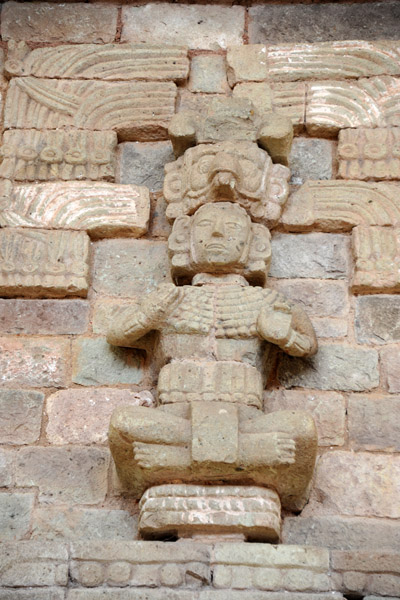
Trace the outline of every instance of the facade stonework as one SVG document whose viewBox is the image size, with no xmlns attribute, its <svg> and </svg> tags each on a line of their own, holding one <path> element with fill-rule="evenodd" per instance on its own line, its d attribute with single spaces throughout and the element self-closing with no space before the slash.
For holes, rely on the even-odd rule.
<svg viewBox="0 0 400 600">
<path fill-rule="evenodd" d="M 318 2 L 219 2 L 5 1 L 1 5 L 0 91 L 2 133 L 0 179 L 0 599 L 8 600 L 327 600 L 400 598 L 400 399 L 400 195 L 400 7 L 397 1 Z"/>
</svg>

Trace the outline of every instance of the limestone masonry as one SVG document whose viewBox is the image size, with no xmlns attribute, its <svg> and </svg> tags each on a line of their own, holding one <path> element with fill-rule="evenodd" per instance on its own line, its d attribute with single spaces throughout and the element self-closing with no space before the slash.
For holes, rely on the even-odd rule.
<svg viewBox="0 0 400 600">
<path fill-rule="evenodd" d="M 400 4 L 395 0 L 189 2 L 112 0 L 20 1 L 1 2 L 0 95 L 2 135 L 0 145 L 0 600 L 400 600 Z"/>
</svg>

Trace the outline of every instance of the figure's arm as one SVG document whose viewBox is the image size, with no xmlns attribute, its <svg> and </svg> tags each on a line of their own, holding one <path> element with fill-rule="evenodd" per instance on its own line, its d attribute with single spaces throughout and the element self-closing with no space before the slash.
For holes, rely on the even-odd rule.
<svg viewBox="0 0 400 600">
<path fill-rule="evenodd" d="M 317 342 L 314 330 L 309 318 L 302 308 L 296 304 L 290 303 L 281 297 L 273 303 L 262 308 L 257 322 L 257 328 L 260 335 L 266 340 L 277 345 L 288 354 L 294 356 L 309 356 L 315 354 L 317 350 Z"/>
<path fill-rule="evenodd" d="M 180 298 L 181 290 L 172 284 L 162 284 L 155 290 L 145 297 L 141 303 L 130 306 L 120 308 L 112 323 L 109 328 L 107 335 L 107 341 L 113 345 L 128 347 L 135 347 L 135 342 L 151 331 L 159 329 L 164 322 L 166 317 L 175 307 Z"/>
</svg>

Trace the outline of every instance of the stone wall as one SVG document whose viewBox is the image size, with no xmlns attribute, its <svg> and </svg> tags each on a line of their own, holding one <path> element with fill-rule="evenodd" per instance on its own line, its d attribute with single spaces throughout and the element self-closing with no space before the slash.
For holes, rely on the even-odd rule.
<svg viewBox="0 0 400 600">
<path fill-rule="evenodd" d="M 400 4 L 395 0 L 382 2 L 188 3 L 96 2 L 4 2 L 1 15 L 2 160 L 0 190 L 0 537 L 5 551 L 0 559 L 0 599 L 77 600 L 166 598 L 188 600 L 337 598 L 379 596 L 399 598 L 400 494 L 400 210 Z M 174 159 L 166 128 L 173 114 L 184 109 L 201 110 L 213 96 L 248 96 L 261 112 L 274 110 L 291 117 L 296 133 L 291 154 L 291 194 L 280 223 L 272 233 L 273 256 L 268 284 L 301 304 L 312 319 L 321 346 L 315 357 L 305 360 L 278 355 L 265 395 L 265 411 L 302 408 L 312 413 L 318 426 L 320 449 L 310 501 L 300 515 L 285 514 L 282 549 L 259 545 L 197 546 L 196 555 L 182 542 L 172 546 L 173 562 L 164 544 L 137 541 L 137 504 L 120 488 L 106 443 L 110 413 L 119 403 L 153 406 L 156 378 L 149 345 L 135 350 L 109 347 L 104 336 L 114 308 L 136 299 L 170 277 L 166 244 L 169 231 L 162 194 L 163 166 Z"/>
</svg>

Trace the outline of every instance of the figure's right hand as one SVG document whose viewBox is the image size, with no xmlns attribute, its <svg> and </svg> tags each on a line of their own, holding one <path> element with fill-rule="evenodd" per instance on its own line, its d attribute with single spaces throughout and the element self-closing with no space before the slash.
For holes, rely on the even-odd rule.
<svg viewBox="0 0 400 600">
<path fill-rule="evenodd" d="M 177 305 L 182 295 L 182 289 L 171 283 L 165 283 L 160 285 L 157 289 L 151 292 L 142 302 L 142 310 L 150 321 L 154 323 L 157 323 L 163 320 Z"/>
</svg>

